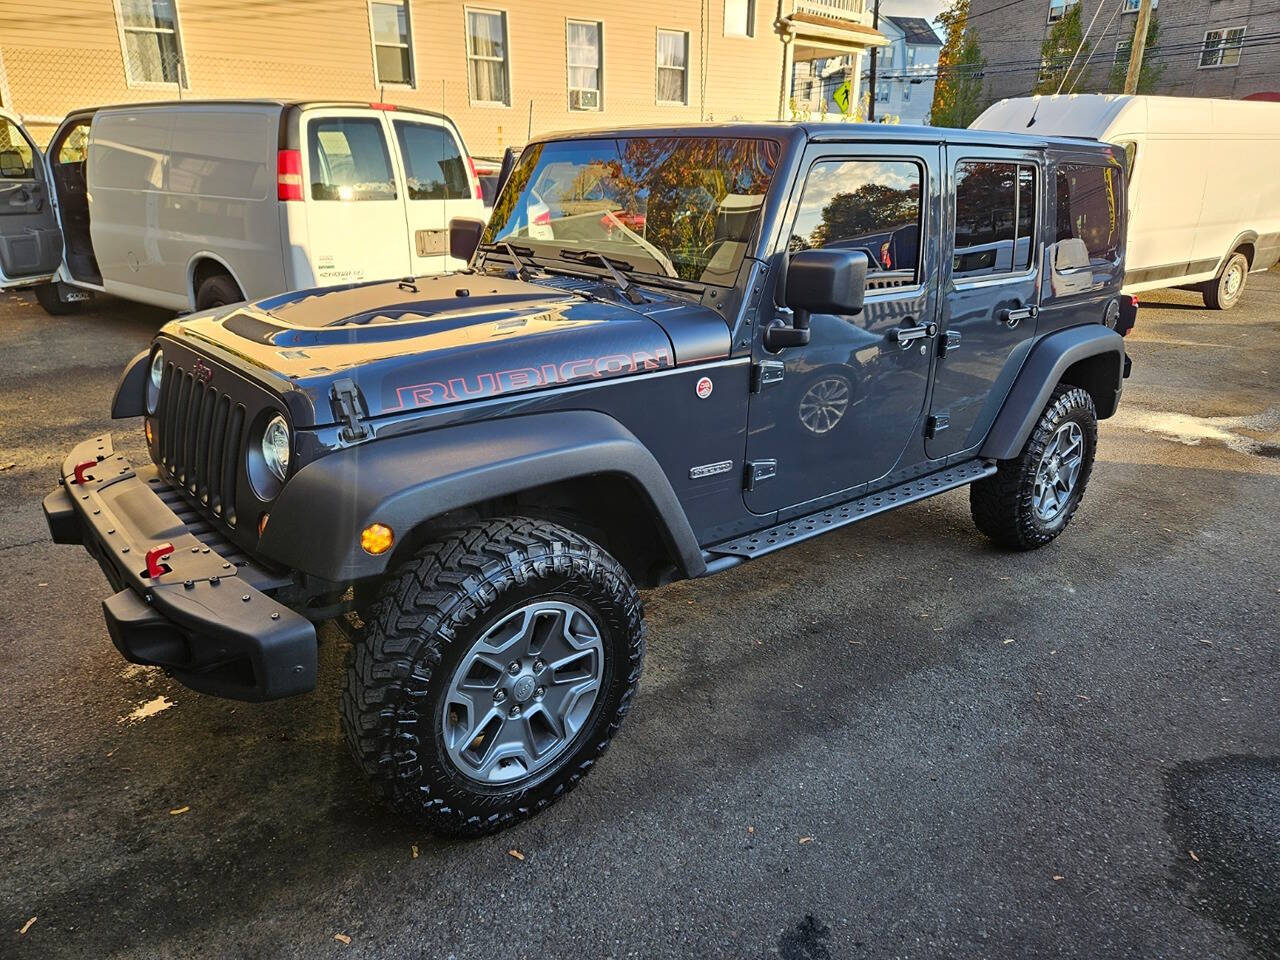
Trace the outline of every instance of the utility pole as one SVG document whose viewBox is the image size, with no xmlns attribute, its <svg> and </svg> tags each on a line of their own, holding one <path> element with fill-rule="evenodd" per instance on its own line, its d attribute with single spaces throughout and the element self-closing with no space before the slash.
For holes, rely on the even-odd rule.
<svg viewBox="0 0 1280 960">
<path fill-rule="evenodd" d="M 1131 51 L 1124 87 L 1124 94 L 1136 94 L 1145 47 L 1151 8 L 1151 0 L 1141 0 Z"/>
<path fill-rule="evenodd" d="M 875 122 L 877 70 L 877 63 L 878 47 L 873 46 L 870 52 L 870 62 L 868 96 L 868 107 L 867 118 L 868 122 Z M 878 30 L 880 0 L 874 0 L 873 13 L 873 29 Z M 1144 0 L 1146 4 L 1150 0 Z"/>
</svg>

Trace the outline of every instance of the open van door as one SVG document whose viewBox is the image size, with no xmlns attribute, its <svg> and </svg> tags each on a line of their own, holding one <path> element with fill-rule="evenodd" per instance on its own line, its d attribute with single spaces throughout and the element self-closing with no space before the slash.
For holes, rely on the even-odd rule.
<svg viewBox="0 0 1280 960">
<path fill-rule="evenodd" d="M 62 259 L 62 237 L 54 207 L 51 201 L 47 174 L 41 153 L 34 142 L 12 114 L 0 110 L 0 289 L 32 285 L 50 280 L 59 267 Z"/>
</svg>

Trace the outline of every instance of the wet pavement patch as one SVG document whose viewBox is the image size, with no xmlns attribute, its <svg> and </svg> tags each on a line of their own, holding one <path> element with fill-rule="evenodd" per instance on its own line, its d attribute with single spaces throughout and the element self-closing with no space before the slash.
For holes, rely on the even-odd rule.
<svg viewBox="0 0 1280 960">
<path fill-rule="evenodd" d="M 1182 763 L 1166 774 L 1167 826 L 1179 852 L 1170 876 L 1174 887 L 1188 895 L 1194 904 L 1264 957 L 1280 957 L 1280 758 L 1228 756 Z"/>
<path fill-rule="evenodd" d="M 832 956 L 828 943 L 831 937 L 830 928 L 816 919 L 812 914 L 807 914 L 802 920 L 783 934 L 779 941 L 777 954 L 784 960 L 831 960 Z"/>
</svg>

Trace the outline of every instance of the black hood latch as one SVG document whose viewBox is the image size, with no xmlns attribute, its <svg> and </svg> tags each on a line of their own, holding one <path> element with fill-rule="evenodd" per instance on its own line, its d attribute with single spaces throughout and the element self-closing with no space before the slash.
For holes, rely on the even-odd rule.
<svg viewBox="0 0 1280 960">
<path fill-rule="evenodd" d="M 335 382 L 331 388 L 330 396 L 334 415 L 344 424 L 339 436 L 344 442 L 353 443 L 365 439 L 369 433 L 368 429 L 361 421 L 367 414 L 359 389 L 351 378 L 345 378 Z"/>
</svg>

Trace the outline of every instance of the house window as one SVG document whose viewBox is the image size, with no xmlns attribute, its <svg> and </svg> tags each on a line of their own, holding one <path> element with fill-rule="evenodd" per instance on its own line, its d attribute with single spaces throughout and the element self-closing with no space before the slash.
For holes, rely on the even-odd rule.
<svg viewBox="0 0 1280 960">
<path fill-rule="evenodd" d="M 688 69 L 689 33 L 681 31 L 671 31 L 659 29 L 657 33 L 657 102 L 661 104 L 671 104 L 686 105 L 688 101 Z"/>
<path fill-rule="evenodd" d="M 909 79 L 904 79 L 903 84 L 903 103 L 909 103 L 911 98 L 911 88 L 912 84 Z"/>
<path fill-rule="evenodd" d="M 466 14 L 469 93 L 471 102 L 510 106 L 509 68 L 506 13 L 501 11 L 467 9 Z"/>
<path fill-rule="evenodd" d="M 370 3 L 370 13 L 374 48 L 375 80 L 377 85 L 392 84 L 413 86 L 414 81 L 409 13 L 407 0 L 396 2 L 382 2 Z"/>
<path fill-rule="evenodd" d="M 876 86 L 876 101 L 882 103 L 889 102 L 891 95 L 891 82 L 888 78 L 894 66 L 895 54 L 894 47 L 887 47 L 877 57 L 877 70 L 885 76 Z"/>
<path fill-rule="evenodd" d="M 127 80 L 129 84 L 156 84 L 185 86 L 179 21 L 174 0 L 118 0 L 118 10 Z"/>
<path fill-rule="evenodd" d="M 1141 4 L 1141 0 L 1124 0 L 1123 13 L 1135 13 L 1139 11 Z M 1151 9 L 1155 10 L 1158 6 L 1158 0 L 1151 0 Z"/>
<path fill-rule="evenodd" d="M 568 20 L 567 25 L 567 60 L 569 109 L 575 111 L 600 110 L 602 105 L 602 25 L 598 22 L 587 22 Z"/>
<path fill-rule="evenodd" d="M 724 35 L 749 37 L 754 36 L 755 4 L 754 0 L 725 0 L 724 17 Z"/>
<path fill-rule="evenodd" d="M 1048 21 L 1051 23 L 1060 20 L 1070 9 L 1078 4 L 1079 0 L 1050 0 L 1049 6 Z"/>
<path fill-rule="evenodd" d="M 1116 42 L 1113 62 L 1117 64 L 1126 64 L 1129 62 L 1132 45 L 1132 40 L 1123 40 Z"/>
<path fill-rule="evenodd" d="M 1236 66 L 1240 60 L 1240 53 L 1245 33 L 1245 26 L 1206 31 L 1200 58 L 1199 68 Z"/>
</svg>

